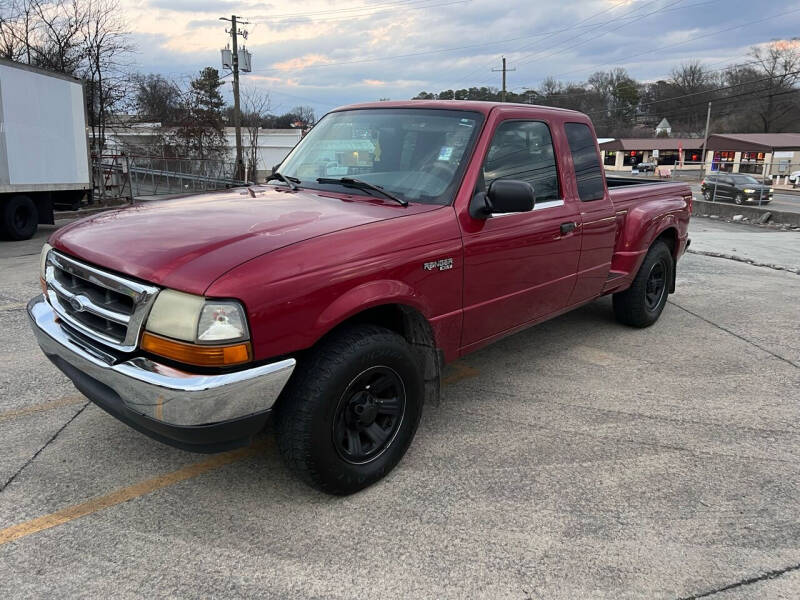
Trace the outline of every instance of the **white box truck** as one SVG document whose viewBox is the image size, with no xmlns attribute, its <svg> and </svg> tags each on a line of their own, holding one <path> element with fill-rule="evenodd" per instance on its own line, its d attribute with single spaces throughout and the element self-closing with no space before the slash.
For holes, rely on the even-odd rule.
<svg viewBox="0 0 800 600">
<path fill-rule="evenodd" d="M 53 205 L 76 206 L 91 189 L 87 128 L 83 83 L 80 79 L 0 59 L 0 235 L 6 239 L 19 240 L 32 238 L 40 223 L 53 223 Z"/>
</svg>

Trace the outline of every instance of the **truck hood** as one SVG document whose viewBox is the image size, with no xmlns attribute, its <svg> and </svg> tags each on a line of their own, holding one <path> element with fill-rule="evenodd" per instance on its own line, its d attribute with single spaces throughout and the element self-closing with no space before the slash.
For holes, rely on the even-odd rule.
<svg viewBox="0 0 800 600">
<path fill-rule="evenodd" d="M 50 243 L 59 250 L 90 263 L 162 286 L 201 295 L 212 282 L 229 270 L 253 258 L 280 248 L 329 233 L 365 224 L 435 209 L 439 206 L 413 204 L 405 207 L 377 198 L 335 194 L 310 190 L 284 191 L 271 186 L 252 188 L 255 198 L 245 189 L 211 193 L 171 200 L 154 201 L 89 217 L 62 228 L 52 236 Z"/>
</svg>

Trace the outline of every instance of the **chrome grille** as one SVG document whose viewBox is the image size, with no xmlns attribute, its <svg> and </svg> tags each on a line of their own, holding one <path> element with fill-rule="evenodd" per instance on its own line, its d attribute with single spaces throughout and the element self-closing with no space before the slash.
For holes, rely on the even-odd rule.
<svg viewBox="0 0 800 600">
<path fill-rule="evenodd" d="M 113 348 L 124 351 L 131 351 L 136 348 L 142 326 L 158 291 L 157 287 L 144 284 L 115 275 L 75 260 L 51 249 L 46 259 L 45 278 L 48 300 L 59 317 L 82 333 Z"/>
</svg>

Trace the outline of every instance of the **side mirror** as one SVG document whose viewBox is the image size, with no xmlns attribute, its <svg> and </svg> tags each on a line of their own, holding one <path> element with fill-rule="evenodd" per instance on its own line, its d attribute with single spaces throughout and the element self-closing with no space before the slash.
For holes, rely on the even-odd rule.
<svg viewBox="0 0 800 600">
<path fill-rule="evenodd" d="M 485 193 L 481 192 L 475 195 L 470 204 L 470 213 L 473 218 L 482 219 L 488 218 L 495 214 L 522 212 L 531 211 L 535 204 L 535 195 L 533 186 L 525 181 L 497 179 L 493 181 Z"/>
</svg>

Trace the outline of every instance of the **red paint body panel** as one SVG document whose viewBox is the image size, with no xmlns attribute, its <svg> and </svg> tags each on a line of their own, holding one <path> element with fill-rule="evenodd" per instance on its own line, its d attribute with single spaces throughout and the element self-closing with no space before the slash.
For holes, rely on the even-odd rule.
<svg viewBox="0 0 800 600">
<path fill-rule="evenodd" d="M 689 216 L 689 186 L 669 183 L 614 188 L 593 202 L 580 202 L 564 123 L 590 123 L 588 117 L 576 112 L 535 106 L 451 101 L 378 102 L 346 108 L 429 108 L 461 109 L 480 112 L 486 117 L 452 206 L 437 206 L 413 203 L 408 207 L 360 195 L 333 194 L 306 190 L 290 192 L 277 186 L 256 187 L 256 198 L 241 190 L 145 204 L 92 217 L 59 230 L 50 241 L 56 248 L 86 261 L 140 279 L 187 292 L 242 300 L 248 313 L 255 357 L 260 360 L 308 349 L 335 326 L 369 308 L 395 303 L 414 309 L 427 318 L 448 361 L 500 338 L 630 284 L 651 242 L 667 230 L 675 230 L 676 259 L 685 249 Z M 469 205 L 495 128 L 506 119 L 545 121 L 551 129 L 562 199 L 529 212 L 478 219 L 469 216 Z M 424 263 L 452 258 L 452 268 L 427 270 Z M 575 222 L 575 231 L 563 234 L 560 225 Z"/>
<path fill-rule="evenodd" d="M 58 249 L 97 265 L 160 285 L 201 295 L 211 282 L 230 269 L 253 257 L 333 231 L 429 210 L 436 207 L 417 205 L 405 209 L 391 202 L 361 197 L 354 201 L 352 196 L 328 194 L 306 190 L 295 192 L 279 190 L 272 186 L 263 186 L 257 190 L 255 199 L 243 189 L 211 193 L 179 199 L 143 203 L 129 208 L 101 213 L 73 223 L 57 231 L 50 242 Z"/>
</svg>

